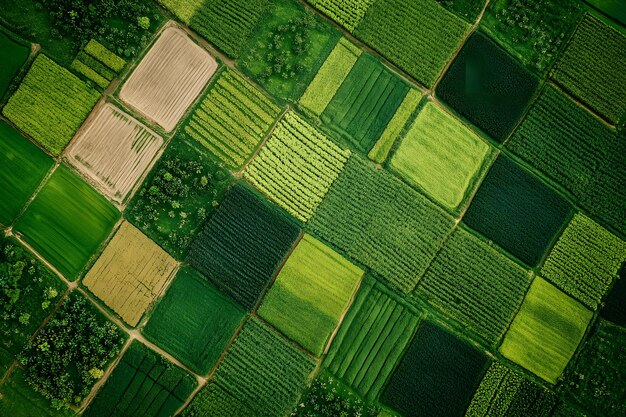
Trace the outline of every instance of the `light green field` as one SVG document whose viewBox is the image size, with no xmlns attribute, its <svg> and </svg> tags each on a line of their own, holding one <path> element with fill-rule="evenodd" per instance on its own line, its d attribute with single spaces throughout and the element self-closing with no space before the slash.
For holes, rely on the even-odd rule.
<svg viewBox="0 0 626 417">
<path fill-rule="evenodd" d="M 2 195 L 0 199 L 0 224 L 8 225 L 12 222 L 44 177 L 53 164 L 53 160 L 35 145 L 25 138 L 4 121 L 0 121 L 0 188 Z"/>
<path fill-rule="evenodd" d="M 396 151 L 391 160 L 391 167 L 408 181 L 420 187 L 450 210 L 455 210 L 462 203 L 490 150 L 489 145 L 454 118 L 433 103 L 428 103 L 420 112 Z"/>
<path fill-rule="evenodd" d="M 348 40 L 342 37 L 328 57 L 307 89 L 300 100 L 300 104 L 317 115 L 321 114 L 330 102 L 356 62 L 362 51 Z"/>
<path fill-rule="evenodd" d="M 341 316 L 348 306 L 362 276 L 363 271 L 311 236 L 305 235 L 286 262 L 258 311 L 259 315 L 275 326 L 286 335 L 316 355 L 321 355 L 329 338 L 335 329 Z"/>
<path fill-rule="evenodd" d="M 500 352 L 506 357 L 527 369 L 547 381 L 554 384 L 562 373 L 578 346 L 592 317 L 592 313 L 583 306 L 540 277 L 536 277 L 518 313 L 505 336 Z"/>
<path fill-rule="evenodd" d="M 105 199 L 62 164 L 53 174 L 23 215 L 16 223 L 15 230 L 48 261 L 70 280 L 75 279 L 82 270 L 89 259 L 108 235 L 121 214 Z"/>
</svg>

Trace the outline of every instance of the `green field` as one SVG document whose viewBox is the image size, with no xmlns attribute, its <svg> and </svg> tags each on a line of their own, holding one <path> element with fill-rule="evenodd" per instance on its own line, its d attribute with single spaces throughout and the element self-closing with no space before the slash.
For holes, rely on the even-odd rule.
<svg viewBox="0 0 626 417">
<path fill-rule="evenodd" d="M 26 61 L 30 53 L 30 49 L 20 43 L 16 42 L 0 29 L 0 52 L 3 58 L 3 64 L 0 68 L 0 99 L 5 94 L 13 79 L 18 73 Z"/>
<path fill-rule="evenodd" d="M 68 168 L 62 165 L 55 171 L 22 216 L 16 222 L 15 231 L 23 236 L 26 242 L 31 245 L 49 262 L 70 280 L 76 279 L 92 256 L 110 233 L 120 214 L 106 199 L 97 193 Z"/>
<path fill-rule="evenodd" d="M 368 9 L 375 0 L 307 0 L 310 4 L 316 8 L 321 12 L 345 28 L 352 33 L 363 18 Z"/>
<path fill-rule="evenodd" d="M 41 182 L 53 164 L 53 160 L 35 145 L 25 138 L 8 124 L 0 119 L 0 188 L 4 196 L 0 200 L 0 224 L 9 226 Z"/>
<path fill-rule="evenodd" d="M 216 362 L 246 313 L 226 296 L 208 283 L 205 278 L 190 268 L 184 268 L 179 271 L 164 297 L 159 303 L 142 331 L 145 336 L 173 355 L 192 370 L 202 375 L 206 375 Z"/>
<path fill-rule="evenodd" d="M 624 25 L 626 25 L 626 4 L 620 0 L 586 0 L 586 2 L 601 11 L 607 15 L 620 22 Z"/>
<path fill-rule="evenodd" d="M 200 391 L 193 399 L 194 400 L 187 406 L 181 415 L 185 417 L 219 416 L 256 417 L 250 408 L 234 397 L 214 382 L 210 382 L 207 386 Z"/>
<path fill-rule="evenodd" d="M 592 317 L 592 313 L 583 306 L 540 277 L 536 277 L 518 313 L 505 336 L 500 351 L 505 357 L 524 367 L 549 383 L 555 384 L 575 352 L 585 333 L 587 327 Z"/>
<path fill-rule="evenodd" d="M 456 119 L 435 104 L 427 103 L 410 127 L 390 161 L 390 167 L 411 183 L 422 189 L 449 210 L 456 211 L 477 182 L 477 177 L 485 160 L 490 152 L 490 146 Z M 442 176 L 447 181 L 442 181 Z"/>
<path fill-rule="evenodd" d="M 308 235 L 304 235 L 285 263 L 271 288 L 265 297 L 258 311 L 259 315 L 291 339 L 318 356 L 322 354 L 329 338 L 337 326 L 342 315 L 347 308 L 363 274 L 362 270 L 355 266 L 318 240 Z"/>
</svg>

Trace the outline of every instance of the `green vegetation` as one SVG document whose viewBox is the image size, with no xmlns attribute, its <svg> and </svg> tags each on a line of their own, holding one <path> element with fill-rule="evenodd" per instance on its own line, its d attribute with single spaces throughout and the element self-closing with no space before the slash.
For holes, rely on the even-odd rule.
<svg viewBox="0 0 626 417">
<path fill-rule="evenodd" d="M 255 414 L 249 408 L 218 385 L 213 382 L 208 382 L 210 383 L 194 397 L 192 402 L 186 407 L 182 414 L 183 417 L 211 417 L 226 416 L 249 417 L 255 417 Z"/>
<path fill-rule="evenodd" d="M 421 325 L 402 359 L 392 375 L 381 396 L 381 401 L 400 411 L 406 417 L 449 417 L 462 416 L 481 378 L 488 359 L 474 347 L 459 339 L 451 333 L 429 322 Z"/>
<path fill-rule="evenodd" d="M 298 396 L 316 365 L 316 361 L 311 357 L 300 350 L 256 318 L 252 317 L 247 322 L 229 349 L 224 359 L 218 368 L 214 379 L 216 383 L 252 410 L 255 416 L 275 416 L 284 415 L 295 406 Z"/>
<path fill-rule="evenodd" d="M 16 93 L 11 97 L 1 112 L 19 128 L 31 136 L 57 157 L 63 150 L 87 116 L 99 98 L 98 92 L 88 86 L 84 82 L 67 70 L 61 67 L 44 55 L 39 54 Z"/>
<path fill-rule="evenodd" d="M 575 298 L 593 310 L 597 308 L 603 297 L 609 290 L 626 259 L 626 243 L 583 214 L 579 213 L 572 219 L 547 258 L 541 271 L 542 275 L 567 294 Z"/>
<path fill-rule="evenodd" d="M 92 38 L 83 49 L 72 62 L 71 67 L 85 78 L 93 82 L 103 89 L 106 89 L 110 83 L 127 64 L 124 60 L 107 49 L 101 44 Z"/>
<path fill-rule="evenodd" d="M 620 0 L 586 0 L 586 2 L 595 8 L 599 10 L 610 17 L 618 21 L 624 25 L 626 25 L 626 4 Z"/>
<path fill-rule="evenodd" d="M 226 68 L 211 86 L 208 92 L 202 99 L 199 105 L 193 112 L 184 127 L 185 135 L 207 149 L 232 169 L 238 169 L 248 160 L 264 138 L 279 116 L 281 109 L 258 89 L 233 70 Z"/>
<path fill-rule="evenodd" d="M 571 208 L 565 199 L 547 186 L 532 174 L 519 166 L 505 156 L 500 156 L 493 165 L 479 188 L 463 218 L 463 222 L 470 227 L 496 243 L 528 265 L 535 266 L 543 256 L 556 235 L 564 225 Z"/>
<path fill-rule="evenodd" d="M 395 74 L 389 70 L 375 57 L 369 54 L 363 54 L 357 61 L 347 77 L 333 98 L 325 109 L 321 116 L 322 121 L 351 143 L 356 149 L 366 153 L 370 150 L 395 113 L 408 92 L 408 85 Z"/>
<path fill-rule="evenodd" d="M 53 408 L 58 409 L 72 404 L 79 405 L 100 377 L 108 365 L 119 353 L 124 342 L 124 334 L 81 295 L 74 292 L 68 296 L 55 314 L 39 332 L 34 339 L 27 344 L 18 359 L 21 365 L 25 367 L 26 382 L 45 397 L 50 400 Z"/>
<path fill-rule="evenodd" d="M 113 52 L 109 50 L 103 45 L 94 39 L 91 39 L 84 48 L 84 52 L 100 62 L 107 67 L 116 73 L 119 73 L 124 68 L 126 64 L 125 60 L 118 56 Z"/>
<path fill-rule="evenodd" d="M 238 62 L 239 67 L 262 85 L 269 93 L 281 99 L 297 101 L 311 81 L 339 39 L 341 33 L 327 22 L 301 5 L 295 0 L 285 0 L 274 3 L 270 11 L 259 25 Z"/>
<path fill-rule="evenodd" d="M 65 289 L 65 285 L 53 274 L 31 255 L 15 240 L 0 235 L 0 315 L 1 319 L 0 324 L 0 378 L 1 380 L 14 358 L 20 351 L 40 325 L 44 318 L 50 314 Z"/>
<path fill-rule="evenodd" d="M 414 333 L 420 318 L 413 310 L 400 302 L 398 298 L 373 278 L 369 277 L 363 281 L 356 298 L 347 314 L 337 335 L 332 344 L 324 363 L 328 370 L 348 384 L 361 396 L 370 401 L 377 399 L 384 385 Z"/>
<path fill-rule="evenodd" d="M 147 347 L 137 341 L 133 341 L 112 373 L 84 413 L 88 417 L 98 417 L 109 415 L 124 417 L 142 416 L 143 417 L 172 416 L 191 394 L 198 383 L 194 377 L 172 364 L 163 357 L 153 352 Z"/>
<path fill-rule="evenodd" d="M 458 228 L 448 240 L 443 248 L 437 255 L 417 287 L 415 298 L 423 298 L 450 317 L 459 321 L 469 330 L 483 338 L 492 346 L 497 346 L 519 308 L 530 285 L 532 278 L 528 272 L 494 248 L 468 232 Z"/>
<path fill-rule="evenodd" d="M 590 15 L 586 15 L 574 34 L 572 40 L 558 62 L 553 76 L 556 82 L 560 84 L 574 96 L 585 103 L 595 111 L 614 124 L 621 120 L 626 111 L 626 96 L 622 93 L 626 88 L 626 57 L 623 52 L 626 48 L 626 36 Z"/>
<path fill-rule="evenodd" d="M 147 235 L 153 239 L 177 259 L 183 259 L 196 233 L 207 217 L 215 210 L 222 198 L 225 188 L 232 182 L 232 178 L 228 172 L 209 158 L 205 153 L 176 136 L 171 142 L 127 208 L 127 218 Z"/>
<path fill-rule="evenodd" d="M 579 204 L 617 229 L 626 232 L 626 173 L 623 156 L 626 152 L 626 138 L 617 136 L 614 130 L 573 101 L 556 87 L 548 86 L 539 97 L 520 126 L 513 135 L 507 147 L 575 196 Z"/>
<path fill-rule="evenodd" d="M 354 32 L 356 36 L 365 42 L 426 87 L 432 87 L 447 63 L 460 45 L 469 27 L 467 23 L 442 7 L 434 0 L 418 0 L 408 2 L 404 0 L 375 0 Z"/>
<path fill-rule="evenodd" d="M 344 170 L 334 183 L 309 224 L 310 233 L 325 240 L 343 252 L 349 257 L 369 267 L 401 292 L 408 293 L 413 289 L 440 247 L 444 239 L 452 231 L 454 220 L 446 212 L 386 171 L 377 169 L 359 157 L 353 156 L 348 162 Z"/>
<path fill-rule="evenodd" d="M 3 32 L 2 28 L 0 26 L 0 52 L 3 58 L 3 63 L 1 68 L 0 66 L 0 99 L 3 96 L 11 84 L 14 78 L 18 73 L 26 61 L 30 53 L 30 49 L 26 46 L 13 40 L 13 39 Z"/>
<path fill-rule="evenodd" d="M 330 187 L 342 170 L 351 153 L 341 148 L 295 113 L 288 111 L 276 127 L 265 145 L 244 172 L 244 178 L 295 217 L 304 222 L 311 218 Z"/>
<path fill-rule="evenodd" d="M 420 112 L 391 158 L 390 166 L 409 182 L 421 188 L 451 211 L 455 212 L 476 185 L 478 175 L 490 151 L 490 146 L 456 119 L 435 104 L 429 102 Z"/>
<path fill-rule="evenodd" d="M 583 9 L 578 0 L 493 0 L 489 5 L 482 20 L 483 26 L 505 49 L 532 71 L 542 74 L 548 72 L 582 15 Z"/>
<path fill-rule="evenodd" d="M 34 247 L 41 255 L 70 280 L 75 280 L 91 257 L 110 233 L 120 214 L 111 204 L 66 167 L 61 165 L 55 171 L 22 216 L 16 221 L 15 231 L 22 234 L 26 242 Z"/>
<path fill-rule="evenodd" d="M 281 212 L 266 202 L 257 193 L 240 184 L 230 190 L 216 212 L 206 224 L 192 245 L 187 261 L 225 293 L 248 310 L 254 309 L 261 295 L 269 284 L 276 270 L 292 247 L 300 232 L 299 228 Z"/>
<path fill-rule="evenodd" d="M 386 126 L 380 137 L 367 155 L 373 161 L 377 163 L 382 163 L 386 160 L 388 155 L 397 139 L 400 137 L 402 132 L 421 101 L 423 94 L 418 90 L 411 88 L 398 108 L 394 115 Z"/>
<path fill-rule="evenodd" d="M 626 395 L 626 366 L 624 348 L 626 344 L 626 329 L 614 325 L 601 319 L 596 325 L 589 339 L 582 348 L 575 361 L 568 369 L 562 386 L 568 398 L 572 399 L 581 406 L 591 409 L 599 415 L 614 417 L 623 416 L 626 412 L 626 404 L 623 400 Z"/>
<path fill-rule="evenodd" d="M 340 25 L 347 29 L 352 34 L 364 16 L 368 9 L 375 0 L 307 0 L 311 5 Z"/>
<path fill-rule="evenodd" d="M 456 111 L 490 136 L 494 140 L 501 143 L 507 138 L 519 121 L 538 87 L 538 80 L 521 66 L 509 55 L 481 32 L 475 32 L 463 47 L 438 85 L 436 91 L 437 96 L 447 103 Z"/>
<path fill-rule="evenodd" d="M 21 135 L 6 122 L 0 120 L 0 188 L 4 196 L 0 200 L 0 224 L 10 225 L 41 182 L 53 164 L 53 160 L 35 145 Z"/>
<path fill-rule="evenodd" d="M 489 368 L 475 394 L 466 412 L 464 417 L 555 417 L 552 412 L 557 401 L 556 396 L 549 391 L 528 380 L 518 373 L 495 361 Z M 575 417 L 571 414 L 565 414 L 570 417 Z"/>
<path fill-rule="evenodd" d="M 266 13 L 272 3 L 270 0 L 247 0 L 243 2 L 236 0 L 158 0 L 183 22 L 187 24 L 231 58 L 237 58 L 248 40 L 257 24 Z"/>
<path fill-rule="evenodd" d="M 622 268 L 620 276 L 603 303 L 604 304 L 600 312 L 600 315 L 613 323 L 626 327 L 626 264 Z"/>
<path fill-rule="evenodd" d="M 485 4 L 486 0 L 437 0 L 438 3 L 448 10 L 454 13 L 472 25 L 476 21 L 482 10 Z"/>
<path fill-rule="evenodd" d="M 321 355 L 331 335 L 336 328 L 342 315 L 348 306 L 364 272 L 321 242 L 308 235 L 304 235 L 285 263 L 271 288 L 265 297 L 258 311 L 260 316 L 290 338 L 317 356 Z"/>
<path fill-rule="evenodd" d="M 519 311 L 504 338 L 500 351 L 505 357 L 522 366 L 550 383 L 555 384 L 575 352 L 585 333 L 587 327 L 592 317 L 592 313 L 583 306 L 540 277 L 536 277 L 533 282 Z"/>
<path fill-rule="evenodd" d="M 311 111 L 318 116 L 323 112 L 331 101 L 350 72 L 362 51 L 343 36 L 339 41 L 326 60 L 309 86 L 300 99 L 299 103 L 305 108 Z"/>
<path fill-rule="evenodd" d="M 246 313 L 225 295 L 217 290 L 195 271 L 187 267 L 179 271 L 163 299 L 159 303 L 142 331 L 145 336 L 170 353 L 191 369 L 201 375 L 207 374 L 216 362 Z"/>
</svg>

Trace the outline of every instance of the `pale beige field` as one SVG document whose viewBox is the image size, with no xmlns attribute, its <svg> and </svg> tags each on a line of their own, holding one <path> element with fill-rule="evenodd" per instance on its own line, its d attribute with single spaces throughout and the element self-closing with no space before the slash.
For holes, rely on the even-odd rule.
<svg viewBox="0 0 626 417">
<path fill-rule="evenodd" d="M 124 222 L 99 258 L 83 280 L 83 284 L 95 295 L 114 311 L 127 323 L 132 326 L 136 326 L 145 312 L 160 294 L 177 268 L 177 262 L 157 245 L 128 222 Z"/>
<path fill-rule="evenodd" d="M 193 42 L 182 29 L 171 27 L 164 30 L 158 39 L 133 72 L 120 91 L 120 98 L 153 120 L 168 132 L 172 130 L 189 107 L 200 93 L 217 68 L 217 62 L 208 52 Z"/>
<path fill-rule="evenodd" d="M 109 199 L 122 204 L 142 175 L 154 164 L 156 154 L 163 144 L 163 139 L 131 116 L 109 103 L 105 103 L 94 110 L 67 150 L 66 155 L 70 162 L 83 173 L 94 180 L 96 184 Z"/>
</svg>

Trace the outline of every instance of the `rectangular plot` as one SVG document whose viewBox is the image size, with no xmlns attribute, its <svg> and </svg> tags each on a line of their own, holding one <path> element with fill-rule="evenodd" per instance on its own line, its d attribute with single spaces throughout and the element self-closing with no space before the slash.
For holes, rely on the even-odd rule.
<svg viewBox="0 0 626 417">
<path fill-rule="evenodd" d="M 16 42 L 10 37 L 2 31 L 0 31 L 0 54 L 3 58 L 3 64 L 0 68 L 0 99 L 2 97 L 10 85 L 12 81 L 26 61 L 30 52 L 29 47 L 20 43 Z"/>
<path fill-rule="evenodd" d="M 375 0 L 308 0 L 308 2 L 321 12 L 323 13 L 352 33 L 359 23 L 373 2 Z"/>
</svg>

